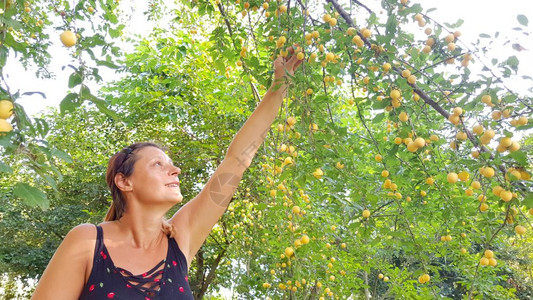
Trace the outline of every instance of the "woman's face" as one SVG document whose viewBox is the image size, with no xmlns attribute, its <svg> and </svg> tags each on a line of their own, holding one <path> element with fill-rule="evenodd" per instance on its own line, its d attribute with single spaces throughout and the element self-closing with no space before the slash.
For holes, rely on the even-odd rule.
<svg viewBox="0 0 533 300">
<path fill-rule="evenodd" d="M 172 160 L 161 150 L 155 147 L 146 147 L 136 151 L 137 160 L 134 165 L 134 170 L 132 174 L 128 179 L 132 187 L 131 191 L 135 196 L 136 199 L 142 202 L 149 202 L 150 204 L 165 203 L 174 205 L 181 202 L 183 198 L 180 189 L 180 185 L 178 176 L 181 172 L 181 169 L 173 165 Z"/>
</svg>

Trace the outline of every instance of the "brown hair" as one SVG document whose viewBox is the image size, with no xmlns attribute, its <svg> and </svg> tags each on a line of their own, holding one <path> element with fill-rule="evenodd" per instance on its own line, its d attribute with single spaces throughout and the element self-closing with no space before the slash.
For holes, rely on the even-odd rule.
<svg viewBox="0 0 533 300">
<path fill-rule="evenodd" d="M 112 202 L 110 207 L 105 217 L 105 221 L 114 221 L 120 219 L 125 210 L 126 202 L 121 190 L 115 185 L 115 178 L 117 174 L 122 174 L 126 177 L 131 176 L 134 170 L 134 165 L 138 158 L 137 158 L 136 153 L 141 149 L 147 147 L 154 147 L 164 151 L 162 147 L 154 143 L 145 142 L 143 143 L 135 143 L 123 149 L 112 156 L 109 160 L 106 175 L 106 182 L 111 192 Z"/>
</svg>

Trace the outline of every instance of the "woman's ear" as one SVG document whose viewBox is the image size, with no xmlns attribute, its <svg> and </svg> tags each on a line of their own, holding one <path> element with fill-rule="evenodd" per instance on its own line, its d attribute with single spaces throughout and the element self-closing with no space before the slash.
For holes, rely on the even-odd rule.
<svg viewBox="0 0 533 300">
<path fill-rule="evenodd" d="M 120 190 L 124 192 L 129 191 L 133 190 L 132 189 L 131 181 L 121 173 L 119 173 L 115 176 L 114 180 L 115 184 L 119 189 Z"/>
</svg>

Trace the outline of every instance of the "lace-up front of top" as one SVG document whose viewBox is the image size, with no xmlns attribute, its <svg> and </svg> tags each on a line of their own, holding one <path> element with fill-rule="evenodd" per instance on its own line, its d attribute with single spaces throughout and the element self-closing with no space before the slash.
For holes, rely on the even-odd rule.
<svg viewBox="0 0 533 300">
<path fill-rule="evenodd" d="M 81 294 L 80 300 L 106 299 L 149 300 L 194 299 L 188 283 L 186 259 L 174 239 L 169 237 L 167 257 L 160 262 L 150 270 L 139 275 L 135 275 L 124 269 L 115 266 L 103 242 L 103 231 L 101 227 L 97 225 L 97 235 L 95 251 L 93 261 L 93 267 L 89 278 Z"/>
</svg>

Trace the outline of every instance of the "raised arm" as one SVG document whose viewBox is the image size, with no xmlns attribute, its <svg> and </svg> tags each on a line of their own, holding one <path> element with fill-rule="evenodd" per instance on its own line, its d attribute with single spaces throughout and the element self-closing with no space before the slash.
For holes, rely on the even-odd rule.
<svg viewBox="0 0 533 300">
<path fill-rule="evenodd" d="M 187 259 L 189 265 L 192 260 L 214 226 L 218 221 L 226 209 L 244 173 L 251 163 L 254 156 L 264 140 L 268 131 L 278 112 L 287 89 L 288 78 L 287 73 L 292 75 L 301 62 L 293 55 L 294 51 L 291 47 L 288 58 L 278 57 L 274 63 L 274 82 L 254 111 L 234 137 L 221 164 L 217 168 L 200 193 L 185 205 L 169 221 L 179 230 L 178 242 Z"/>
</svg>

